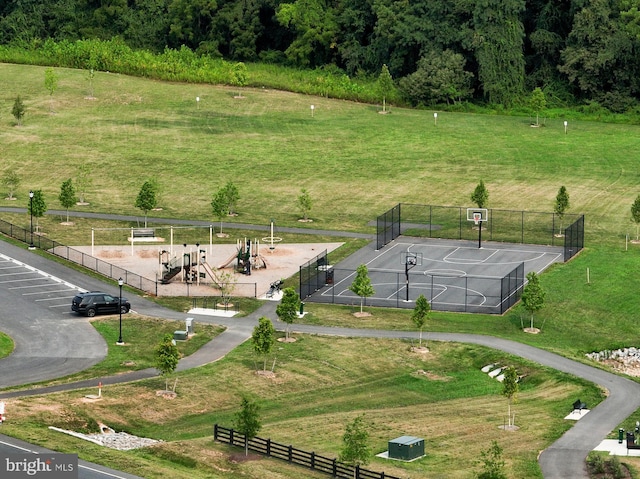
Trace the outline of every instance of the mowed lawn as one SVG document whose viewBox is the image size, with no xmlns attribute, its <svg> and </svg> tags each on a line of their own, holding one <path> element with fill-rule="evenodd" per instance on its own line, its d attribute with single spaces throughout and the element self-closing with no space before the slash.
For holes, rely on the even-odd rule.
<svg viewBox="0 0 640 479">
<path fill-rule="evenodd" d="M 479 456 L 495 439 L 504 449 L 508 477 L 540 478 L 536 457 L 552 437 L 557 437 L 573 424 L 563 419 L 576 396 L 593 405 L 602 399 L 602 393 L 593 385 L 490 349 L 469 345 L 429 342 L 428 354 L 412 352 L 410 342 L 399 340 L 315 337 L 295 334 L 296 343 L 278 343 L 274 355 L 277 359 L 273 377 L 256 374 L 256 367 L 262 369 L 262 361 L 254 355 L 250 342 L 243 344 L 220 361 L 179 374 L 174 401 L 159 397 L 154 393 L 165 386 L 162 378 L 103 388 L 103 401 L 83 401 L 84 391 L 10 400 L 11 419 L 3 425 L 3 432 L 69 452 L 82 451 L 84 459 L 115 465 L 145 478 L 199 479 L 247 477 L 265 479 L 324 477 L 276 460 L 229 461 L 230 453 L 243 454 L 212 441 L 213 423 L 232 427 L 242 396 L 257 401 L 263 426 L 259 436 L 332 458 L 340 456 L 345 426 L 358 415 L 364 414 L 371 453 L 370 469 L 405 478 L 443 478 L 470 479 L 480 469 Z M 126 453 L 114 451 L 45 428 L 50 425 L 79 432 L 95 421 L 138 435 L 165 441 L 153 447 Z M 500 428 L 506 421 L 508 402 L 501 394 L 503 385 L 480 370 L 489 363 L 515 366 L 523 377 L 517 403 L 512 406 L 518 431 L 506 432 Z M 411 463 L 389 461 L 373 456 L 387 450 L 388 441 L 405 434 L 424 438 L 426 457 Z"/>
<path fill-rule="evenodd" d="M 87 210 L 139 214 L 133 203 L 145 179 L 157 179 L 161 193 L 162 216 L 213 220 L 210 203 L 214 191 L 231 180 L 239 187 L 238 221 L 267 225 L 272 217 L 278 225 L 300 225 L 297 198 L 304 187 L 311 193 L 313 228 L 373 231 L 366 224 L 398 202 L 462 206 L 471 206 L 469 196 L 481 178 L 489 189 L 489 206 L 495 208 L 551 212 L 559 186 L 565 185 L 570 195 L 570 213 L 586 213 L 588 240 L 619 243 L 627 233 L 636 233 L 630 218 L 630 206 L 640 191 L 640 178 L 636 164 L 640 149 L 637 126 L 569 121 L 566 135 L 562 119 L 548 119 L 541 128 L 532 128 L 528 117 L 493 116 L 440 112 L 436 123 L 433 112 L 392 108 L 389 115 L 378 114 L 379 107 L 263 89 L 243 89 L 241 99 L 231 87 L 164 83 L 98 71 L 94 83 L 94 99 L 89 99 L 88 71 L 55 68 L 60 82 L 52 97 L 44 87 L 44 67 L 2 64 L 0 68 L 4 86 L 0 99 L 0 130 L 2 170 L 15 168 L 23 180 L 15 204 L 25 206 L 29 189 L 43 189 L 50 209 L 60 207 L 57 198 L 63 180 L 77 177 L 79 164 L 91 165 L 93 183 L 87 194 Z M 28 107 L 22 126 L 16 126 L 10 110 L 18 94 Z"/>
</svg>

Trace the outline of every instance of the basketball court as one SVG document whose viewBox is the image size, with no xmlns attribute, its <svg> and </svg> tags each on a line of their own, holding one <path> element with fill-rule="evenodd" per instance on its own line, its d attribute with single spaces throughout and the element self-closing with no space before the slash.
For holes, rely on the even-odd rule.
<svg viewBox="0 0 640 479">
<path fill-rule="evenodd" d="M 482 243 L 460 240 L 426 239 L 400 236 L 377 252 L 374 244 L 370 244 L 345 260 L 331 267 L 327 285 L 306 300 L 358 305 L 361 298 L 349 290 L 354 279 L 357 266 L 364 263 L 367 267 L 375 295 L 366 299 L 366 304 L 375 306 L 413 308 L 417 297 L 422 294 L 429 300 L 433 310 L 502 313 L 518 300 L 527 274 L 531 270 L 539 274 L 555 262 L 563 262 L 563 247 L 491 242 Z"/>
</svg>

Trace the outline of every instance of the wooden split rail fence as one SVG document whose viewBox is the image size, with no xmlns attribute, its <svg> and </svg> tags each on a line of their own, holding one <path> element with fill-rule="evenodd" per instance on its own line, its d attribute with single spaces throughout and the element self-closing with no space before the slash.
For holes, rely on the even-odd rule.
<svg viewBox="0 0 640 479">
<path fill-rule="evenodd" d="M 396 476 L 387 475 L 383 472 L 377 472 L 365 469 L 359 466 L 350 466 L 333 459 L 295 448 L 290 445 L 285 445 L 266 439 L 255 437 L 248 440 L 248 449 L 266 456 L 279 459 L 342 479 L 401 479 Z M 233 429 L 225 428 L 216 424 L 214 428 L 214 439 L 220 442 L 243 448 L 245 447 L 245 436 Z"/>
</svg>

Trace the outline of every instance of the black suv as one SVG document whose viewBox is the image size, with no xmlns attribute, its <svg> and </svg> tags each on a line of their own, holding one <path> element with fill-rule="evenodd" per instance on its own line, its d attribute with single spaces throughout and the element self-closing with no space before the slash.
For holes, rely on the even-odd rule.
<svg viewBox="0 0 640 479">
<path fill-rule="evenodd" d="M 71 309 L 77 313 L 84 314 L 89 317 L 93 317 L 97 314 L 122 313 L 127 313 L 130 309 L 130 303 L 126 298 L 122 298 L 119 303 L 119 298 L 102 292 L 87 292 L 77 294 L 72 301 Z"/>
</svg>

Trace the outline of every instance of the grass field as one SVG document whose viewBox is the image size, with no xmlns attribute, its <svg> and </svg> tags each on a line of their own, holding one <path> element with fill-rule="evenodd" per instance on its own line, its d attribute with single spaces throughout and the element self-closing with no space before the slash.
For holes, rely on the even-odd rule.
<svg viewBox="0 0 640 479">
<path fill-rule="evenodd" d="M 240 192 L 237 221 L 266 225 L 272 217 L 278 225 L 298 225 L 297 197 L 304 186 L 313 198 L 311 227 L 348 230 L 373 231 L 366 223 L 399 202 L 463 206 L 471 206 L 469 196 L 480 179 L 488 186 L 490 207 L 551 212 L 559 186 L 565 185 L 570 195 L 570 213 L 586 213 L 587 240 L 618 245 L 627 233 L 636 233 L 630 219 L 630 206 L 640 191 L 635 160 L 640 150 L 636 126 L 571 121 L 566 135 L 561 120 L 549 120 L 543 128 L 530 128 L 529 118 L 440 113 L 436 125 L 432 112 L 391 108 L 391 115 L 378 115 L 376 106 L 256 89 L 245 90 L 242 99 L 234 99 L 234 90 L 217 86 L 170 84 L 100 72 L 95 81 L 95 100 L 85 99 L 88 89 L 87 72 L 57 68 L 59 87 L 51 98 L 44 86 L 44 68 L 0 64 L 5 86 L 0 101 L 3 168 L 15 168 L 23 179 L 17 201 L 5 203 L 26 206 L 28 189 L 43 189 L 50 208 L 60 207 L 57 198 L 63 180 L 76 177 L 79 164 L 91 165 L 93 184 L 87 194 L 88 210 L 137 214 L 134 202 L 144 180 L 153 178 L 159 181 L 163 216 L 212 220 L 210 203 L 213 193 L 228 181 L 234 181 Z M 10 113 L 13 100 L 20 93 L 28 109 L 22 125 L 18 127 Z M 313 118 L 309 105 L 315 105 Z"/>
<path fill-rule="evenodd" d="M 543 128 L 530 128 L 528 118 L 439 113 L 436 125 L 432 111 L 393 109 L 391 115 L 379 115 L 375 106 L 255 89 L 243 90 L 244 99 L 234 99 L 234 90 L 215 86 L 169 84 L 99 72 L 95 82 L 95 100 L 87 99 L 86 72 L 58 69 L 59 87 L 51 99 L 44 87 L 44 68 L 0 64 L 5 86 L 0 97 L 1 168 L 15 168 L 22 178 L 17 201 L 0 200 L 2 206 L 27 206 L 29 189 L 43 189 L 50 209 L 60 208 L 57 198 L 63 181 L 76 175 L 78 166 L 87 163 L 94 173 L 85 211 L 142 214 L 132 206 L 144 180 L 154 178 L 161 187 L 161 210 L 153 215 L 213 221 L 209 203 L 214 192 L 231 179 L 240 189 L 237 222 L 302 227 L 295 202 L 304 186 L 312 195 L 311 228 L 374 232 L 367 223 L 398 202 L 470 206 L 469 196 L 481 178 L 490 192 L 490 207 L 551 212 L 559 186 L 566 185 L 571 198 L 570 212 L 586 214 L 586 250 L 569 263 L 555 266 L 541 277 L 547 296 L 545 308 L 536 315 L 536 326 L 544 325 L 542 335 L 522 334 L 523 311 L 518 307 L 501 317 L 434 313 L 426 331 L 463 331 L 507 337 L 579 359 L 589 351 L 635 345 L 639 258 L 636 244 L 625 250 L 625 234 L 636 235 L 629 208 L 640 191 L 636 158 L 640 149 L 638 127 L 571 120 L 566 135 L 561 120 L 548 120 Z M 433 344 L 427 367 L 437 373 L 429 390 L 412 373 L 426 367 L 403 343 L 305 338 L 286 349 L 277 368 L 280 379 L 266 386 L 251 374 L 253 361 L 247 344 L 214 365 L 180 375 L 184 386 L 177 403 L 151 405 L 156 382 L 114 387 L 112 399 L 91 410 L 69 395 L 25 400 L 14 425 L 4 424 L 3 431 L 73 451 L 82 446 L 83 458 L 107 462 L 147 477 L 158 477 L 170 470 L 172 477 L 299 477 L 300 470 L 269 461 L 230 464 L 226 449 L 209 441 L 212 421 L 229 424 L 242 392 L 260 395 L 265 414 L 265 436 L 336 456 L 345 424 L 357 411 L 365 410 L 373 425 L 375 448 L 421 424 L 415 435 L 431 435 L 433 454 L 400 472 L 413 477 L 473 477 L 470 469 L 493 438 L 499 438 L 508 455 L 509 477 L 540 477 L 535 454 L 559 436 L 568 425 L 555 419 L 576 394 L 595 403 L 600 395 L 593 387 L 509 358 L 531 373 L 519 405 L 530 414 L 532 426 L 520 429 L 517 442 L 495 434 L 506 403 L 495 384 L 484 385 L 477 370 L 480 363 L 494 361 L 496 353 L 465 346 Z M 99 416 L 116 426 L 137 434 L 165 438 L 168 442 L 155 452 L 115 453 L 41 431 L 60 410 L 70 417 Z M 309 305 L 310 321 L 326 324 L 413 329 L 406 311 L 376 311 L 372 320 L 355 322 L 348 308 Z M 74 227 L 61 227 L 54 217 L 39 220 L 51 238 L 70 244 L 86 243 L 91 228 L 111 224 L 78 219 Z M 9 112 L 17 94 L 23 97 L 28 109 L 22 126 L 16 126 Z M 0 214 L 14 223 L 28 226 L 28 215 Z M 210 466 L 190 459 L 205 450 Z M 454 439 L 460 434 L 470 437 L 471 447 Z M 374 469 L 396 470 L 376 461 Z"/>
<path fill-rule="evenodd" d="M 372 453 L 386 451 L 387 441 L 404 434 L 425 437 L 426 458 L 406 465 L 374 458 L 368 468 L 405 477 L 469 478 L 471 471 L 478 470 L 477 457 L 493 439 L 504 447 L 509 477 L 538 477 L 536 455 L 548 442 L 571 425 L 562 419 L 575 396 L 594 404 L 602 399 L 600 390 L 583 382 L 486 348 L 433 342 L 427 355 L 412 353 L 408 341 L 298 336 L 296 343 L 279 343 L 274 379 L 255 374 L 256 358 L 249 343 L 244 344 L 221 361 L 180 374 L 175 401 L 155 397 L 155 391 L 164 388 L 163 378 L 104 388 L 102 402 L 82 402 L 83 391 L 10 401 L 11 420 L 2 425 L 4 433 L 48 444 L 69 452 L 82 450 L 84 459 L 124 465 L 128 471 L 149 478 L 235 478 L 239 476 L 269 478 L 312 476 L 275 461 L 264 460 L 235 465 L 228 462 L 225 446 L 215 445 L 211 439 L 213 423 L 232 425 L 242 394 L 258 399 L 264 426 L 259 435 L 333 458 L 339 455 L 345 425 L 359 412 L 365 413 Z M 162 439 L 165 443 L 150 449 L 123 454 L 42 429 L 41 423 L 80 431 L 96 421 L 142 436 Z M 501 395 L 502 385 L 479 370 L 482 366 L 495 362 L 514 365 L 524 377 L 514 408 L 520 431 L 507 434 L 499 429 L 506 415 L 507 401 Z M 511 436 L 526 440 L 510 440 Z"/>
</svg>

